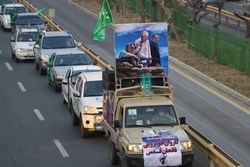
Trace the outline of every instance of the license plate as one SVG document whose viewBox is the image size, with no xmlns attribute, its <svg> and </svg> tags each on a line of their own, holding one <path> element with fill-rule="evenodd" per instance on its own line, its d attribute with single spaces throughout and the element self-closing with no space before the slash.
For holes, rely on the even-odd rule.
<svg viewBox="0 0 250 167">
<path fill-rule="evenodd" d="M 96 128 L 97 130 L 101 130 L 102 128 L 102 126 L 97 126 Z"/>
</svg>

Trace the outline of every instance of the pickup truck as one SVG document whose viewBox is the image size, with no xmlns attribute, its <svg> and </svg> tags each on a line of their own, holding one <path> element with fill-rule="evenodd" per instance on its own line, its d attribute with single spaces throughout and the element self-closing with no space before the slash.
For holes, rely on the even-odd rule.
<svg viewBox="0 0 250 167">
<path fill-rule="evenodd" d="M 79 75 L 76 82 L 72 93 L 73 97 L 70 97 L 71 102 L 70 103 L 70 111 L 72 119 L 72 124 L 76 126 L 80 123 L 81 135 L 84 138 L 88 137 L 90 132 L 97 131 L 103 131 L 103 109 L 102 105 L 103 97 L 102 74 L 102 71 L 98 71 L 94 72 L 84 72 L 80 74 Z"/>
<path fill-rule="evenodd" d="M 155 83 L 147 77 L 145 78 L 130 78 L 131 81 L 127 78 L 122 79 L 114 82 L 111 72 L 104 72 L 103 77 L 106 78 L 104 85 L 105 85 L 105 89 L 103 102 L 104 124 L 104 130 L 108 138 L 109 155 L 111 164 L 116 164 L 120 162 L 122 167 L 133 166 L 180 166 L 191 167 L 193 160 L 192 142 L 191 141 L 180 124 L 185 124 L 185 117 L 178 118 L 175 106 L 172 100 L 173 96 L 172 89 L 165 84 L 159 85 L 150 85 L 150 83 Z M 127 86 L 126 84 L 122 84 L 124 79 L 124 82 L 135 83 L 134 80 L 141 81 L 140 85 Z M 126 86 L 113 90 L 112 83 L 119 83 Z M 160 81 L 159 76 L 156 80 Z M 162 77 L 162 81 L 166 78 Z M 150 79 L 155 80 L 155 78 Z"/>
</svg>

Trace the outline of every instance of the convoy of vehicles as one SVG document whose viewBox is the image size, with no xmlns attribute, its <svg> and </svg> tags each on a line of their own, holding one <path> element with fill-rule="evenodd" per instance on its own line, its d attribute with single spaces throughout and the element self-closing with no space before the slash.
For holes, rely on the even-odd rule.
<svg viewBox="0 0 250 167">
<path fill-rule="evenodd" d="M 54 89 L 56 92 L 61 91 L 62 80 L 67 71 L 71 66 L 88 65 L 93 65 L 93 63 L 89 57 L 90 56 L 87 56 L 85 52 L 78 50 L 74 50 L 76 51 L 60 51 L 52 54 L 49 60 L 48 67 L 47 75 L 48 77 L 48 83 L 49 85 L 53 85 Z"/>
<path fill-rule="evenodd" d="M 23 6 L 25 5 L 19 4 L 4 4 L 0 9 L 0 16 L 1 30 L 2 28 L 5 32 L 7 29 L 11 29 L 11 21 L 10 12 L 17 13 L 27 13 L 27 11 L 26 7 Z"/>
<path fill-rule="evenodd" d="M 182 128 L 181 124 L 185 124 L 185 117 L 178 117 L 173 100 L 173 93 L 168 84 L 167 77 L 168 72 L 167 45 L 167 40 L 163 38 L 161 58 L 163 67 L 141 66 L 133 65 L 128 62 L 120 62 L 116 54 L 116 61 L 118 62 L 114 71 L 104 71 L 94 63 L 84 52 L 80 51 L 71 34 L 64 31 L 47 32 L 41 27 L 31 28 L 33 24 L 39 25 L 31 20 L 40 16 L 32 12 L 25 14 L 17 14 L 12 25 L 13 33 L 11 43 L 11 49 L 16 62 L 22 59 L 34 58 L 36 68 L 40 74 L 47 74 L 49 84 L 54 85 L 54 90 L 58 91 L 62 90 L 62 94 L 64 103 L 68 103 L 68 107 L 71 115 L 73 125 L 80 125 L 80 131 L 83 138 L 89 137 L 91 132 L 99 131 L 104 132 L 108 138 L 108 146 L 111 165 L 121 163 L 121 167 L 140 166 L 179 166 L 192 167 L 193 157 L 192 143 L 188 136 Z M 143 24 L 135 25 L 136 29 L 141 26 L 139 29 L 154 27 L 154 31 L 160 32 L 166 37 L 166 23 L 153 23 L 145 25 Z M 25 41 L 28 44 L 29 48 L 23 45 Z M 135 27 L 129 27 L 129 32 Z M 134 40 L 135 35 L 129 38 Z M 121 46 L 116 45 L 120 51 Z M 117 25 L 116 30 L 120 30 Z M 20 24 L 21 19 L 24 22 Z M 125 40 L 120 43 L 127 42 Z"/>
<path fill-rule="evenodd" d="M 11 50 L 12 54 L 12 58 L 15 59 L 16 62 L 18 62 L 23 59 L 34 59 L 33 48 L 36 41 L 36 39 L 38 31 L 36 28 L 22 28 L 20 29 L 19 29 L 12 34 L 10 45 Z"/>
<path fill-rule="evenodd" d="M 50 56 L 54 53 L 60 51 L 60 52 L 67 51 L 73 51 L 77 50 L 77 45 L 74 40 L 72 36 L 69 32 L 63 31 L 54 31 L 52 32 L 42 32 L 37 41 L 35 45 L 34 46 L 34 50 L 33 48 L 35 59 L 35 66 L 38 71 L 39 69 L 39 74 L 42 75 L 48 74 L 47 73 L 47 64 L 49 61 Z"/>
</svg>

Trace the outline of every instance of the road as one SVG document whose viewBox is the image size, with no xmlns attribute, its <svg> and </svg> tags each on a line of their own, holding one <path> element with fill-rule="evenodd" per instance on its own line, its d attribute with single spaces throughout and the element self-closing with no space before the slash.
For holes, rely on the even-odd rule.
<svg viewBox="0 0 250 167">
<path fill-rule="evenodd" d="M 0 166 L 26 166 L 80 166 L 84 165 L 93 167 L 101 165 L 110 167 L 108 159 L 106 138 L 101 135 L 96 135 L 88 139 L 80 139 L 79 128 L 71 126 L 70 117 L 66 106 L 62 104 L 62 98 L 59 93 L 55 93 L 46 83 L 46 77 L 39 76 L 33 62 L 24 62 L 17 64 L 11 59 L 11 55 L 9 47 L 10 33 L 4 33 L 0 31 L 0 73 L 1 77 L 0 88 L 1 93 L 0 96 L 0 147 Z M 194 81 L 192 76 L 184 74 L 175 67 L 171 67 L 169 76 L 171 83 L 174 87 L 175 102 L 180 116 L 186 116 L 188 123 L 207 137 L 245 166 L 249 163 L 250 149 L 249 125 L 250 117 L 245 108 L 236 105 L 236 101 L 230 101 L 223 96 L 218 96 L 219 91 L 213 92 L 203 83 Z M 91 41 L 91 34 L 97 18 L 90 14 L 84 13 L 82 9 L 77 8 L 66 0 L 60 0 L 60 4 L 55 1 L 43 0 L 38 2 L 34 0 L 34 4 L 39 8 L 56 8 L 56 21 L 99 55 L 100 55 L 110 63 L 114 59 L 112 55 L 113 49 L 112 29 L 108 28 L 106 33 L 107 39 L 103 42 L 99 43 Z M 206 159 L 195 149 L 195 160 L 194 167 L 209 166 Z"/>
</svg>

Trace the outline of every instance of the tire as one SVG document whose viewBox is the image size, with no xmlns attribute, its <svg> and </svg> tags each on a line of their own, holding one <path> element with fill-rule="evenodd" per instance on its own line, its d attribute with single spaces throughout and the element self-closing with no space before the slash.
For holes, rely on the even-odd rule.
<svg viewBox="0 0 250 167">
<path fill-rule="evenodd" d="M 63 104 L 67 104 L 67 102 L 64 98 L 63 96 Z"/>
<path fill-rule="evenodd" d="M 120 161 L 122 161 L 120 163 L 120 167 L 128 167 L 128 163 L 125 155 L 124 155 Z M 122 153 L 125 154 L 124 152 Z"/>
<path fill-rule="evenodd" d="M 61 91 L 61 87 L 58 86 L 55 81 L 55 77 L 54 80 L 54 84 L 53 85 L 55 93 L 56 92 L 60 92 Z"/>
<path fill-rule="evenodd" d="M 111 139 L 109 137 L 108 141 L 109 151 L 109 158 L 112 165 L 117 165 L 119 162 L 119 156 L 117 154 L 118 151 L 117 150 L 115 147 L 115 146 Z"/>
<path fill-rule="evenodd" d="M 35 59 L 35 69 L 38 70 L 39 69 L 39 65 L 37 61 Z"/>
<path fill-rule="evenodd" d="M 71 104 L 70 110 L 72 122 L 72 125 L 75 126 L 79 125 L 79 119 L 75 113 L 72 105 Z"/>
<path fill-rule="evenodd" d="M 14 55 L 14 59 L 16 63 L 19 63 L 21 61 L 15 56 L 17 55 Z"/>
<path fill-rule="evenodd" d="M 40 75 L 44 75 L 48 72 L 47 71 L 42 69 L 40 65 L 39 67 L 39 73 Z"/>
<path fill-rule="evenodd" d="M 80 126 L 81 124 L 80 129 L 81 137 L 84 138 L 90 137 L 89 136 L 89 134 L 88 129 L 84 128 L 82 121 L 82 119 L 78 120 L 80 121 Z"/>
</svg>

